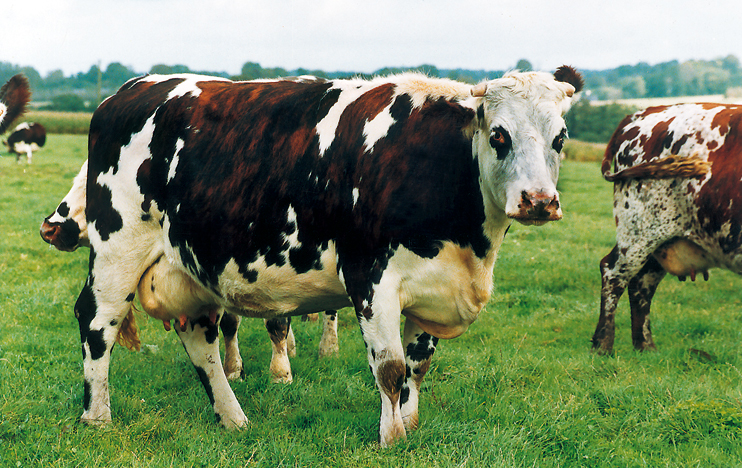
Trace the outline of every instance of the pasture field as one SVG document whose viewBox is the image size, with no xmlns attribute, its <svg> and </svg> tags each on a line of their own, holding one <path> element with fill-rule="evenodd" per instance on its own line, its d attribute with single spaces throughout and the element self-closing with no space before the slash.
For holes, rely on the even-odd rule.
<svg viewBox="0 0 742 468">
<path fill-rule="evenodd" d="M 270 345 L 261 320 L 245 320 L 239 335 L 247 376 L 232 385 L 251 423 L 244 431 L 230 432 L 217 426 L 207 397 L 174 331 L 166 334 L 160 322 L 138 316 L 143 345 L 141 353 L 115 347 L 110 376 L 113 424 L 100 429 L 78 423 L 82 410 L 82 364 L 78 327 L 72 308 L 86 276 L 87 249 L 65 254 L 48 247 L 38 236 L 39 225 L 63 197 L 85 156 L 85 136 L 50 135 L 47 145 L 34 159 L 33 166 L 18 165 L 4 152 L 0 162 L 0 467 L 201 467 L 588 467 L 741 466 L 742 460 L 742 358 L 738 346 L 742 337 L 741 278 L 715 269 L 708 283 L 666 279 L 655 296 L 652 325 L 658 352 L 640 354 L 632 351 L 626 298 L 618 311 L 615 355 L 601 356 L 590 353 L 590 340 L 598 316 L 600 281 L 598 262 L 613 246 L 612 187 L 600 178 L 598 163 L 565 160 L 559 187 L 566 218 L 540 228 L 512 225 L 495 268 L 495 288 L 492 300 L 468 332 L 454 340 L 441 341 L 423 385 L 420 406 L 421 427 L 396 446 L 383 450 L 377 447 L 379 400 L 353 312 L 340 311 L 341 353 L 321 361 L 315 355 L 321 324 L 294 320 L 299 355 L 292 360 L 294 384 L 270 384 L 268 373 Z"/>
</svg>

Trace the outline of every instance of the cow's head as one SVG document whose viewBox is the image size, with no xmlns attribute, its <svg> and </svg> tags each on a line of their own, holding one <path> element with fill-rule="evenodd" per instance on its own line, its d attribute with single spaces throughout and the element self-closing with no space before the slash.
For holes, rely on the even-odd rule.
<svg viewBox="0 0 742 468">
<path fill-rule="evenodd" d="M 473 144 L 474 155 L 478 158 L 483 195 L 488 209 L 500 209 L 510 218 L 525 224 L 543 224 L 548 221 L 561 219 L 562 213 L 556 186 L 561 159 L 561 151 L 568 132 L 563 117 L 569 108 L 573 95 L 582 89 L 583 82 L 580 74 L 570 67 L 562 66 L 553 75 L 540 72 L 512 73 L 498 79 L 482 83 L 472 88 L 472 95 L 479 100 L 477 106 L 477 127 L 474 133 Z"/>
<path fill-rule="evenodd" d="M 85 213 L 86 203 L 87 159 L 83 164 L 79 173 L 75 178 L 71 189 L 52 214 L 46 217 L 40 228 L 40 234 L 43 240 L 62 251 L 73 251 L 82 246 L 89 246 L 89 240 L 87 234 L 87 223 Z"/>
</svg>

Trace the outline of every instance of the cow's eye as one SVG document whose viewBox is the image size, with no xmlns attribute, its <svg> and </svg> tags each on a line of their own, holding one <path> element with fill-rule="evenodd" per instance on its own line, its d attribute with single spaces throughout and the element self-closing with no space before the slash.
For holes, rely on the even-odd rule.
<svg viewBox="0 0 742 468">
<path fill-rule="evenodd" d="M 498 159 L 504 159 L 510 151 L 511 145 L 511 140 L 510 136 L 506 130 L 501 127 L 497 127 L 491 131 L 489 142 L 492 148 L 496 150 Z"/>
<path fill-rule="evenodd" d="M 555 138 L 552 144 L 552 148 L 558 153 L 562 153 L 561 152 L 564 146 L 565 141 L 567 138 L 567 133 L 566 129 L 562 129 L 562 130 L 559 135 Z"/>
</svg>

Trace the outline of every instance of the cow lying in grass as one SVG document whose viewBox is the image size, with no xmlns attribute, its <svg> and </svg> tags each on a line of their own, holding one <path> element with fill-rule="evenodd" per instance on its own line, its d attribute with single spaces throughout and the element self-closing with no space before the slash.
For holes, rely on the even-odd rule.
<svg viewBox="0 0 742 468">
<path fill-rule="evenodd" d="M 742 275 L 742 106 L 717 104 L 683 104 L 649 108 L 629 116 L 622 121 L 608 144 L 602 166 L 604 177 L 614 184 L 614 215 L 616 223 L 616 246 L 600 263 L 602 281 L 600 317 L 592 340 L 593 348 L 606 354 L 613 351 L 616 307 L 623 292 L 628 288 L 633 345 L 636 350 L 654 350 L 649 317 L 651 302 L 659 283 L 668 272 L 682 280 L 702 276 L 707 279 L 710 268 L 724 268 Z"/>
<path fill-rule="evenodd" d="M 74 251 L 79 247 L 89 247 L 85 214 L 87 175 L 87 161 L 84 161 L 80 171 L 74 179 L 72 187 L 53 213 L 46 217 L 39 231 L 43 240 L 62 251 Z M 186 316 L 180 303 L 168 303 L 158 296 L 159 287 L 192 289 L 191 284 L 165 285 L 160 283 L 172 278 L 160 258 L 148 268 L 141 280 L 138 288 L 140 301 L 145 311 L 150 315 L 162 321 L 166 330 L 170 330 L 172 321 L 176 321 L 176 326 L 185 327 Z M 271 340 L 272 356 L 269 368 L 273 382 L 292 382 L 292 375 L 289 360 L 295 353 L 294 335 L 289 322 L 281 319 L 274 319 L 264 321 Z M 224 371 L 228 380 L 239 379 L 243 371 L 242 358 L 239 350 L 238 333 L 241 317 L 233 314 L 223 314 L 219 323 L 225 342 Z M 320 358 L 338 353 L 337 322 L 336 311 L 326 311 L 323 315 L 323 331 L 318 350 Z M 131 311 L 122 322 L 117 341 L 129 349 L 138 350 L 140 345 L 133 312 Z M 215 321 L 219 311 L 211 310 L 210 320 Z M 188 298 L 190 295 L 183 293 L 174 299 Z"/>
</svg>

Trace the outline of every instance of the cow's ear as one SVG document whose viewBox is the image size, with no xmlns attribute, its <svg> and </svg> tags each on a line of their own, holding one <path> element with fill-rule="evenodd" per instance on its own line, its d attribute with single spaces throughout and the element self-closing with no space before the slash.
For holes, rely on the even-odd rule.
<svg viewBox="0 0 742 468">
<path fill-rule="evenodd" d="M 572 67 L 567 65 L 563 65 L 555 70 L 554 76 L 557 81 L 564 82 L 571 84 L 575 89 L 575 93 L 579 92 L 583 89 L 584 83 L 582 75 L 576 70 Z"/>
<path fill-rule="evenodd" d="M 0 89 L 0 102 L 6 106 L 5 113 L 0 116 L 0 133 L 4 133 L 5 131 L 15 119 L 25 112 L 28 103 L 31 95 L 27 78 L 23 74 L 18 74 L 9 79 Z"/>
</svg>

